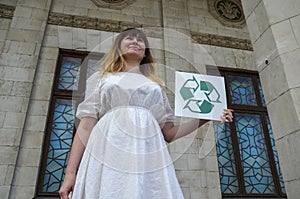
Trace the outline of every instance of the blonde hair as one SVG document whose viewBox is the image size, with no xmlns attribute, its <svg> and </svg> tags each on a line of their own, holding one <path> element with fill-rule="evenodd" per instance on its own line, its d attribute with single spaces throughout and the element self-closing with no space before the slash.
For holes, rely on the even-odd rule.
<svg viewBox="0 0 300 199">
<path fill-rule="evenodd" d="M 162 80 L 158 77 L 157 72 L 157 67 L 154 61 L 154 59 L 150 51 L 149 47 L 149 43 L 147 38 L 145 34 L 140 30 L 134 28 L 130 28 L 123 31 L 118 35 L 113 43 L 113 44 L 109 51 L 103 58 L 101 61 L 100 66 L 100 71 L 102 75 L 106 74 L 107 73 L 111 73 L 124 72 L 126 68 L 126 61 L 122 54 L 121 50 L 120 49 L 121 41 L 127 36 L 132 36 L 141 38 L 144 42 L 146 47 L 145 51 L 145 55 L 141 62 L 140 63 L 139 69 L 142 74 L 158 84 L 162 87 L 164 87 L 164 84 Z"/>
</svg>

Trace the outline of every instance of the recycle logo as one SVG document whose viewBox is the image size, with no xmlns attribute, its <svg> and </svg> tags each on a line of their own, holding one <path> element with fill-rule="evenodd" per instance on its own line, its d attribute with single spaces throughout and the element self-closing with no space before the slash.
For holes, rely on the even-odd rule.
<svg viewBox="0 0 300 199">
<path fill-rule="evenodd" d="M 193 75 L 193 79 L 187 79 L 180 89 L 180 94 L 183 99 L 186 103 L 183 109 L 189 109 L 191 112 L 196 113 L 206 114 L 210 113 L 213 109 L 214 107 L 214 103 L 222 103 L 220 100 L 221 95 L 220 94 L 214 86 L 213 84 L 207 81 L 204 81 L 200 80 L 199 83 Z M 196 92 L 203 92 L 206 99 L 198 99 L 196 95 Z"/>
</svg>

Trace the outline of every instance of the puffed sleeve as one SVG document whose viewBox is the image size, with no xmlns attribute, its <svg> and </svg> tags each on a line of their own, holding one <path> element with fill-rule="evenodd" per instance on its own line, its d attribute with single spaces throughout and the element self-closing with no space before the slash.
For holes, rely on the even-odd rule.
<svg viewBox="0 0 300 199">
<path fill-rule="evenodd" d="M 89 78 L 88 79 L 86 85 L 85 97 L 83 101 L 79 104 L 77 109 L 76 116 L 79 120 L 80 119 L 87 116 L 92 117 L 96 119 L 100 118 L 101 109 L 100 98 L 101 82 L 100 73 L 96 72 Z"/>
<path fill-rule="evenodd" d="M 165 115 L 165 122 L 172 122 L 176 119 L 175 118 L 174 112 L 170 105 L 169 101 L 165 92 L 163 91 L 162 90 L 163 96 L 164 107 Z"/>
<path fill-rule="evenodd" d="M 155 94 L 153 98 L 153 104 L 150 109 L 153 115 L 154 115 L 158 122 L 161 128 L 163 127 L 166 122 L 173 122 L 175 119 L 174 113 L 171 107 L 168 99 L 166 94 L 162 88 L 158 88 L 161 90 Z"/>
</svg>

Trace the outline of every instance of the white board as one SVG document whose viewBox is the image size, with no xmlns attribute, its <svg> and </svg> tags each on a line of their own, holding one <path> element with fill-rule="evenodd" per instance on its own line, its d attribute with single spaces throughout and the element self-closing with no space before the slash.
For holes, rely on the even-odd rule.
<svg viewBox="0 0 300 199">
<path fill-rule="evenodd" d="M 225 85 L 223 77 L 207 75 L 192 73 L 180 72 L 176 71 L 175 76 L 175 116 L 212 120 L 217 121 L 221 121 L 220 117 L 223 113 L 224 109 L 227 109 L 227 105 Z"/>
</svg>

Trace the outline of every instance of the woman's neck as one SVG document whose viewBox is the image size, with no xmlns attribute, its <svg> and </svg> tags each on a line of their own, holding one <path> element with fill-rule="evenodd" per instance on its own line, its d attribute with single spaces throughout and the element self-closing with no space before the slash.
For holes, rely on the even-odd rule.
<svg viewBox="0 0 300 199">
<path fill-rule="evenodd" d="M 128 62 L 127 60 L 125 71 L 127 72 L 142 73 L 140 72 L 139 63 L 137 62 Z"/>
</svg>

